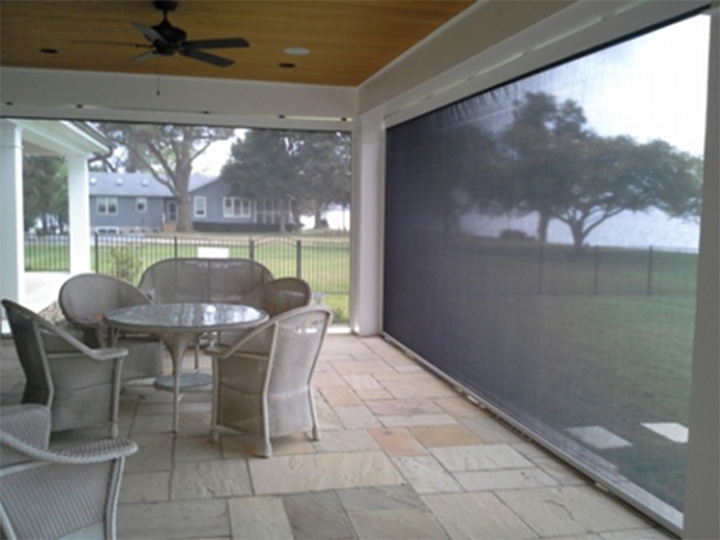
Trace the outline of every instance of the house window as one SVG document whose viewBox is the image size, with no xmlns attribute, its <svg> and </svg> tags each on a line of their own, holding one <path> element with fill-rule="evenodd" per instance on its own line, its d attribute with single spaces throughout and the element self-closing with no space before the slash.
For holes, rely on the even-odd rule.
<svg viewBox="0 0 720 540">
<path fill-rule="evenodd" d="M 143 197 L 139 197 L 137 198 L 136 199 L 136 212 L 141 213 L 146 213 L 148 207 L 147 202 L 147 198 Z"/>
<path fill-rule="evenodd" d="M 96 210 L 97 214 L 106 215 L 114 215 L 118 213 L 118 204 L 117 197 L 98 197 L 96 201 Z"/>
<path fill-rule="evenodd" d="M 275 201 L 271 199 L 266 199 L 257 201 L 257 213 L 256 222 L 263 224 L 271 224 L 275 223 L 276 214 L 275 211 Z"/>
<path fill-rule="evenodd" d="M 252 214 L 251 209 L 251 202 L 250 200 L 237 197 L 224 197 L 223 202 L 223 217 L 251 217 Z"/>
<path fill-rule="evenodd" d="M 201 196 L 197 196 L 193 198 L 194 204 L 194 216 L 201 218 L 206 217 L 206 198 Z"/>
</svg>

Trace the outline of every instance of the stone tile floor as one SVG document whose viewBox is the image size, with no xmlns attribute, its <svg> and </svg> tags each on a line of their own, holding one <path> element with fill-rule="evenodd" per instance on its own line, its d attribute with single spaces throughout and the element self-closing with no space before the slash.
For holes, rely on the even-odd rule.
<svg viewBox="0 0 720 540">
<path fill-rule="evenodd" d="M 149 380 L 127 385 L 121 399 L 121 436 L 136 440 L 141 450 L 127 461 L 118 510 L 118 536 L 122 539 L 178 538 L 191 539 L 388 539 L 459 538 L 514 539 L 547 538 L 606 539 L 675 538 L 585 479 L 456 391 L 382 339 L 333 334 L 328 337 L 314 381 L 322 430 L 321 440 L 313 442 L 304 433 L 273 440 L 274 457 L 267 459 L 254 456 L 255 439 L 224 434 L 218 444 L 209 440 L 210 391 L 190 392 L 182 399 L 180 434 L 171 434 L 171 394 L 155 390 Z M 18 402 L 24 383 L 11 340 L 3 340 L 0 385 L 3 404 Z M 202 358 L 201 369 L 209 371 L 209 360 Z M 68 434 L 55 440 L 66 445 Z"/>
</svg>

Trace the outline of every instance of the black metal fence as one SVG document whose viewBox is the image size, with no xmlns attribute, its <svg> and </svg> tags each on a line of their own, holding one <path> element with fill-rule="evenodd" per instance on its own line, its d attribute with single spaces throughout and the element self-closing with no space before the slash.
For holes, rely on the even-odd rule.
<svg viewBox="0 0 720 540">
<path fill-rule="evenodd" d="M 91 263 L 94 271 L 116 276 L 136 284 L 143 271 L 154 262 L 167 258 L 188 257 L 227 257 L 250 258 L 267 266 L 276 277 L 294 276 L 303 278 L 310 283 L 314 290 L 326 295 L 349 295 L 350 254 L 349 241 L 345 237 L 334 239 L 302 239 L 278 236 L 232 239 L 225 238 L 172 236 L 152 237 L 129 235 L 105 235 L 93 234 L 91 244 Z M 25 246 L 25 271 L 69 271 L 69 239 L 67 235 L 27 236 Z"/>
<path fill-rule="evenodd" d="M 487 294 L 528 295 L 650 295 L 695 294 L 698 255 L 696 251 L 653 247 L 624 248 L 604 246 L 595 246 L 576 251 L 573 246 L 535 243 L 498 243 L 491 243 L 459 246 L 462 256 L 457 257 L 448 279 L 457 279 L 457 275 L 468 276 L 467 283 L 473 283 L 476 291 Z"/>
</svg>

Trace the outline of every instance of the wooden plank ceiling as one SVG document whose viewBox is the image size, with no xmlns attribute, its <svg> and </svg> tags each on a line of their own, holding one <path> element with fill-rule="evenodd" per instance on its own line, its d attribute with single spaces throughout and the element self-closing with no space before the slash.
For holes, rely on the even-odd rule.
<svg viewBox="0 0 720 540">
<path fill-rule="evenodd" d="M 188 40 L 243 37 L 251 45 L 247 48 L 212 49 L 206 51 L 235 61 L 230 67 L 219 67 L 177 54 L 168 57 L 157 56 L 141 61 L 129 61 L 146 51 L 148 42 L 133 23 L 149 26 L 157 25 L 163 17 L 151 1 L 87 0 L 30 1 L 26 0 L 3 0 L 0 4 L 0 66 L 185 76 L 328 85 L 357 86 L 475 2 L 468 0 L 244 0 L 226 1 L 204 0 L 180 0 L 175 11 L 168 14 L 169 23 L 186 31 Z M 284 52 L 289 46 L 309 49 L 309 54 L 295 57 Z"/>
</svg>

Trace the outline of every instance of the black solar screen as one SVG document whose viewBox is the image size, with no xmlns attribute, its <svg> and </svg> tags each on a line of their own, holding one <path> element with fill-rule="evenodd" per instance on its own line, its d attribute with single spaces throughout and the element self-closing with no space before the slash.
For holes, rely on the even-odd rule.
<svg viewBox="0 0 720 540">
<path fill-rule="evenodd" d="M 384 332 L 545 442 L 671 521 L 681 519 L 686 445 L 682 441 L 688 418 L 705 111 L 703 92 L 707 85 L 708 18 L 700 15 L 636 37 L 536 73 L 390 128 L 387 135 L 384 295 Z"/>
</svg>

